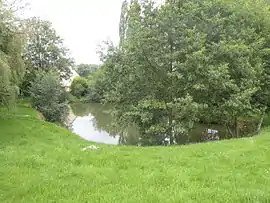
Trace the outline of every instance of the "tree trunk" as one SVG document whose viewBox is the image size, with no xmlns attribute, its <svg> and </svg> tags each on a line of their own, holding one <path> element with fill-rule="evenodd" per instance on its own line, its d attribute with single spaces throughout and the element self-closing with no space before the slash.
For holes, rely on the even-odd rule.
<svg viewBox="0 0 270 203">
<path fill-rule="evenodd" d="M 257 134 L 260 132 L 263 121 L 265 115 L 266 107 L 264 107 L 262 111 L 260 120 L 257 126 L 256 133 Z"/>
<path fill-rule="evenodd" d="M 234 120 L 235 136 L 235 137 L 239 137 L 239 129 L 237 115 Z"/>
<path fill-rule="evenodd" d="M 170 145 L 174 144 L 174 137 L 173 133 L 172 120 L 172 109 L 168 110 L 170 111 L 169 114 L 169 133 L 170 141 Z"/>
<path fill-rule="evenodd" d="M 226 127 L 231 138 L 233 138 L 233 133 L 228 124 L 226 124 Z"/>
<path fill-rule="evenodd" d="M 175 137 L 173 130 L 173 111 L 172 106 L 169 110 L 169 118 L 170 134 L 170 142 L 171 146 L 173 143 L 174 145 Z M 170 63 L 169 72 L 172 73 L 173 71 L 173 42 L 170 36 L 171 35 L 168 35 L 168 39 L 170 46 Z M 170 83 L 169 91 L 171 92 L 169 93 L 170 101 L 171 102 L 173 103 L 173 80 L 171 77 L 169 85 Z M 170 26 L 171 24 L 171 19 L 170 21 Z"/>
</svg>

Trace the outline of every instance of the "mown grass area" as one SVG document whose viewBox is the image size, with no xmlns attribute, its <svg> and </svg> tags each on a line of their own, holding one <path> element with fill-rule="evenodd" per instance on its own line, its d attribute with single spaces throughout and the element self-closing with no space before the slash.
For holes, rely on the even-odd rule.
<svg viewBox="0 0 270 203">
<path fill-rule="evenodd" d="M 154 147 L 144 148 L 125 146 L 112 146 L 100 145 L 98 150 L 81 151 L 81 148 L 92 144 L 55 125 L 36 119 L 37 112 L 23 104 L 16 107 L 17 109 L 14 113 L 24 114 L 25 113 L 33 115 L 33 117 L 20 117 L 14 116 L 0 117 L 0 203 L 34 203 L 39 202 L 76 203 L 87 202 L 91 203 L 100 202 L 117 203 L 122 202 L 147 203 L 166 202 L 170 203 L 193 202 L 205 203 L 220 202 L 244 203 L 251 202 L 270 202 L 270 128 L 266 129 L 257 137 L 185 146 L 165 147 Z"/>
</svg>

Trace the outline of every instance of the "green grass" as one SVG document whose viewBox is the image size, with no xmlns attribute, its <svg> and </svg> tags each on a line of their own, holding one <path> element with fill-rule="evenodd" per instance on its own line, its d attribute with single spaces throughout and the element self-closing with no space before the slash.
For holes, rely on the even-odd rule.
<svg viewBox="0 0 270 203">
<path fill-rule="evenodd" d="M 228 202 L 259 203 L 270 202 L 270 128 L 266 129 L 257 137 L 195 145 L 171 147 L 152 147 L 148 148 L 108 146 L 100 145 L 100 150 L 81 151 L 81 148 L 91 144 L 66 130 L 49 123 L 36 119 L 37 112 L 26 106 L 20 104 L 13 113 L 33 115 L 30 118 L 13 116 L 0 118 L 0 203 L 47 203 L 51 202 L 64 203 L 91 203 L 100 202 L 117 203 L 121 202 L 140 203 L 186 203 L 193 202 L 206 203 L 219 202 L 223 203 Z"/>
<path fill-rule="evenodd" d="M 17 104 L 9 107 L 9 108 L 4 107 L 0 107 L 0 116 L 11 116 L 20 117 L 29 116 L 34 118 L 38 118 L 40 117 L 40 113 L 32 108 L 31 107 L 28 100 L 19 100 Z"/>
</svg>

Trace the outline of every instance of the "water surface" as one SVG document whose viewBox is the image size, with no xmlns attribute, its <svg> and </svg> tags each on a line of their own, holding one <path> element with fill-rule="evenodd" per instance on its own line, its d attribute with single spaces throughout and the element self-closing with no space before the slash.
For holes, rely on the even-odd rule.
<svg viewBox="0 0 270 203">
<path fill-rule="evenodd" d="M 114 118 L 111 114 L 112 106 L 92 103 L 76 103 L 71 105 L 71 112 L 74 121 L 71 126 L 72 131 L 77 134 L 81 137 L 87 140 L 99 143 L 111 144 L 115 145 L 120 144 L 137 145 L 139 142 L 139 134 L 136 126 L 121 126 L 121 129 L 125 129 L 125 133 L 120 135 L 120 128 L 113 125 Z M 200 142 L 203 134 L 208 128 L 214 129 L 219 131 L 220 138 L 224 138 L 226 134 L 226 131 L 224 127 L 219 125 L 215 125 L 197 124 L 193 130 L 189 133 L 189 138 L 184 136 L 181 140 L 181 144 Z"/>
</svg>

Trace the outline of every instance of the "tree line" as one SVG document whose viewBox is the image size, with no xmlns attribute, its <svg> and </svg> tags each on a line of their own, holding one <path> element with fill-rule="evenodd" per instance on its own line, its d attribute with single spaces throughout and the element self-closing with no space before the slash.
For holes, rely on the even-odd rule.
<svg viewBox="0 0 270 203">
<path fill-rule="evenodd" d="M 147 145 L 161 144 L 166 139 L 170 139 L 170 143 L 178 143 L 183 136 L 187 136 L 196 123 L 218 123 L 226 126 L 229 137 L 240 137 L 241 120 L 256 117 L 257 127 L 254 133 L 260 130 L 264 116 L 269 110 L 269 87 L 270 83 L 269 58 L 270 24 L 269 26 L 270 9 L 269 4 L 263 0 L 241 0 L 237 1 L 227 0 L 167 0 L 159 6 L 152 0 L 133 1 L 123 1 L 120 19 L 119 32 L 120 41 L 118 45 L 107 44 L 107 49 L 100 52 L 103 65 L 87 67 L 84 63 L 79 67 L 81 77 L 73 81 L 71 93 L 79 97 L 87 97 L 89 101 L 109 103 L 114 104 L 114 112 L 115 122 L 124 126 L 134 124 L 138 127 L 142 142 Z M 60 81 L 70 76 L 71 68 L 75 68 L 74 61 L 50 22 L 37 18 L 19 19 L 6 1 L 0 0 L 0 105 L 8 106 L 15 102 L 18 96 L 30 96 L 34 107 L 41 111 L 49 121 L 57 121 L 62 119 L 67 111 L 67 95 Z"/>
<path fill-rule="evenodd" d="M 241 0 L 237 1 L 227 0 L 167 0 L 161 5 L 156 5 L 154 1 L 148 0 L 141 1 L 133 0 L 123 2 L 119 29 L 120 35 L 120 42 L 118 46 L 109 45 L 105 54 L 102 55 L 103 63 L 103 72 L 102 83 L 106 88 L 102 96 L 102 102 L 114 104 L 117 123 L 124 125 L 135 123 L 139 129 L 142 142 L 147 145 L 161 144 L 166 139 L 170 139 L 170 143 L 178 143 L 182 136 L 187 136 L 196 123 L 218 123 L 226 126 L 229 137 L 239 137 L 240 124 L 242 119 L 256 117 L 257 129 L 254 129 L 254 134 L 260 130 L 264 115 L 268 112 L 270 83 L 269 55 L 270 25 L 270 6 L 263 0 Z"/>
</svg>

